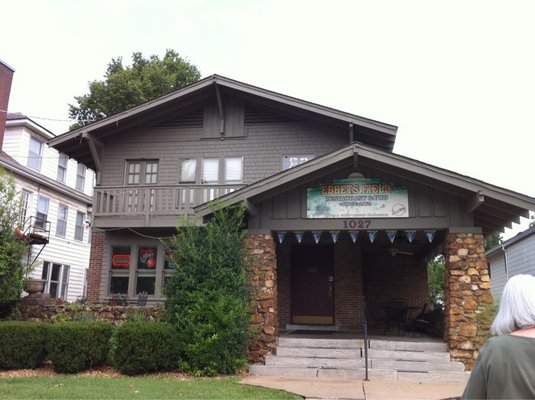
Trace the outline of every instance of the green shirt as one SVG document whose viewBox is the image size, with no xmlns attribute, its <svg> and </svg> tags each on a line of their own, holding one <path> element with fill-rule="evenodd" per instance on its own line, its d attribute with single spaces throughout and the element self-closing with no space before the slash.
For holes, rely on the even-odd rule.
<svg viewBox="0 0 535 400">
<path fill-rule="evenodd" d="M 481 349 L 461 399 L 535 399 L 535 338 L 531 338 L 512 335 L 504 335 L 490 338 Z"/>
</svg>

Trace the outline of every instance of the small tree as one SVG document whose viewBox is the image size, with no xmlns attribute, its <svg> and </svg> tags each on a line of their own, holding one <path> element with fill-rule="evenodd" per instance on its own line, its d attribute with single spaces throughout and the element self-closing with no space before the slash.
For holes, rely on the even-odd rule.
<svg viewBox="0 0 535 400">
<path fill-rule="evenodd" d="M 177 265 L 174 273 L 165 287 L 166 306 L 169 322 L 176 326 L 182 351 L 182 370 L 199 375 L 233 374 L 246 364 L 245 356 L 249 337 L 250 312 L 248 290 L 242 245 L 244 234 L 243 227 L 244 209 L 241 205 L 215 209 L 210 220 L 204 227 L 192 226 L 181 227 L 172 239 L 169 247 L 170 257 Z"/>
<path fill-rule="evenodd" d="M 16 190 L 14 180 L 7 172 L 0 168 L 0 306 L 13 302 L 19 299 L 22 292 L 23 269 L 21 260 L 28 247 L 26 241 L 20 239 L 15 233 L 15 228 L 19 222 L 21 209 L 21 198 Z"/>
</svg>

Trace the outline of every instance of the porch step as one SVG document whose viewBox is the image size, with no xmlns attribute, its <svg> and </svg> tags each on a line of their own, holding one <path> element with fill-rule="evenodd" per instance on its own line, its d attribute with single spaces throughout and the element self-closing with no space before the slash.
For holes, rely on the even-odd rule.
<svg viewBox="0 0 535 400">
<path fill-rule="evenodd" d="M 364 341 L 358 339 L 299 338 L 281 337 L 278 342 L 277 355 L 267 355 L 264 364 L 250 365 L 250 375 L 291 376 L 318 377 L 345 379 L 363 379 L 365 375 Z M 470 374 L 464 371 L 464 364 L 457 362 L 451 362 L 450 357 L 445 344 L 441 342 L 431 342 L 371 339 L 368 351 L 369 365 L 368 373 L 369 379 L 455 382 L 465 382 Z"/>
</svg>

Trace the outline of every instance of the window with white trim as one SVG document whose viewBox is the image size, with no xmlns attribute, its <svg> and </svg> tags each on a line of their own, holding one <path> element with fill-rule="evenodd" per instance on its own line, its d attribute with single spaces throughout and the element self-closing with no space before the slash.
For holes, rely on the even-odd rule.
<svg viewBox="0 0 535 400">
<path fill-rule="evenodd" d="M 28 158 L 27 162 L 27 166 L 36 170 L 40 171 L 42 159 L 43 143 L 37 139 L 32 136 L 30 138 Z"/>
<path fill-rule="evenodd" d="M 77 211 L 76 219 L 75 232 L 74 239 L 76 240 L 83 241 L 84 233 L 85 214 L 79 211 Z"/>
<path fill-rule="evenodd" d="M 36 219 L 35 226 L 39 227 L 44 229 L 46 227 L 46 223 L 48 219 L 49 199 L 43 196 L 39 196 L 38 199 L 36 215 Z"/>
<path fill-rule="evenodd" d="M 58 164 L 57 177 L 57 181 L 64 183 L 66 182 L 67 170 L 68 161 L 69 159 L 67 154 L 61 153 L 59 155 Z"/>
<path fill-rule="evenodd" d="M 85 180 L 87 167 L 83 164 L 79 163 L 77 167 L 76 189 L 80 191 L 84 191 L 85 187 Z"/>
<path fill-rule="evenodd" d="M 56 235 L 58 236 L 65 237 L 67 224 L 68 212 L 68 208 L 67 206 L 63 204 L 59 204 L 58 209 L 58 213 L 56 229 Z"/>
<path fill-rule="evenodd" d="M 30 206 L 31 192 L 25 191 L 27 190 L 22 190 L 21 195 L 22 199 L 21 206 L 21 211 L 20 224 L 23 226 L 28 216 L 28 210 Z"/>
<path fill-rule="evenodd" d="M 46 261 L 43 264 L 42 275 L 42 279 L 46 281 L 45 288 L 45 293 L 49 294 L 51 298 L 60 298 L 64 300 L 67 300 L 70 266 Z"/>
</svg>

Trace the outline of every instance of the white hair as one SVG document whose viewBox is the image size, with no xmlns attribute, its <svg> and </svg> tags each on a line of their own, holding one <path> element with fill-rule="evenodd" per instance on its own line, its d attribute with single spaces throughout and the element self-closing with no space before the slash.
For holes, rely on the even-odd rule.
<svg viewBox="0 0 535 400">
<path fill-rule="evenodd" d="M 499 310 L 491 326 L 491 333 L 499 335 L 507 334 L 519 329 L 524 328 L 535 327 L 535 276 L 524 274 L 520 274 L 510 278 L 504 288 L 500 304 Z"/>
</svg>

